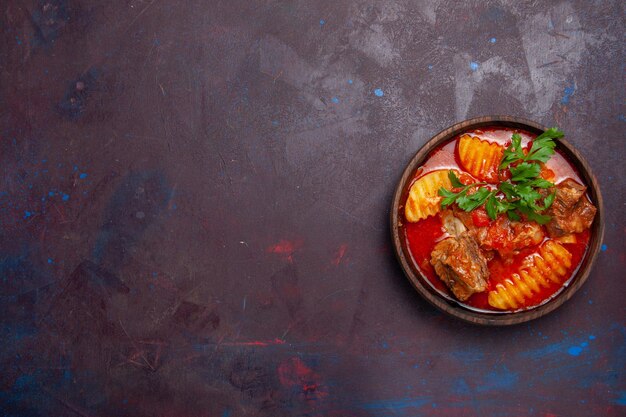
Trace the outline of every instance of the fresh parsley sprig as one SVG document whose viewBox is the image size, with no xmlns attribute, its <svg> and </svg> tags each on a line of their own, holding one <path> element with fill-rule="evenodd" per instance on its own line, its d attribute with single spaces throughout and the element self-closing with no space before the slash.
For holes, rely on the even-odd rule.
<svg viewBox="0 0 626 417">
<path fill-rule="evenodd" d="M 545 197 L 532 185 L 532 181 L 518 184 L 513 184 L 509 182 L 503 182 L 498 186 L 498 190 L 504 195 L 502 201 L 496 198 L 505 209 L 500 209 L 494 216 L 493 209 L 491 215 L 487 206 L 485 207 L 490 217 L 494 220 L 501 212 L 506 212 L 511 220 L 519 220 L 519 215 L 515 212 L 518 211 L 523 214 L 528 218 L 535 221 L 540 224 L 544 224 L 550 221 L 550 217 L 539 214 L 549 208 L 554 201 L 555 196 L 554 192 Z M 540 185 L 546 185 L 542 181 Z M 542 205 L 538 202 L 541 201 Z"/>
<path fill-rule="evenodd" d="M 556 144 L 553 139 L 558 139 L 563 137 L 564 133 L 557 128 L 553 127 L 548 129 L 533 140 L 530 150 L 525 154 L 521 144 L 522 137 L 516 133 L 512 135 L 512 143 L 505 150 L 503 154 L 503 158 L 499 167 L 501 169 L 505 169 L 511 164 L 519 161 L 524 162 L 532 161 L 547 162 L 555 152 L 555 148 Z"/>
<path fill-rule="evenodd" d="M 438 191 L 439 195 L 443 197 L 441 204 L 443 208 L 447 207 L 455 203 L 462 209 L 465 211 L 471 211 L 484 204 L 487 199 L 491 194 L 491 192 L 488 188 L 479 186 L 484 185 L 485 182 L 468 184 L 463 184 L 452 170 L 449 170 L 448 177 L 454 189 L 455 188 L 461 188 L 461 190 L 455 193 L 442 187 Z M 478 189 L 470 194 L 469 191 L 475 187 L 479 187 Z"/>
<path fill-rule="evenodd" d="M 510 168 L 510 171 L 512 175 L 511 180 L 513 182 L 519 182 L 534 179 L 539 175 L 541 169 L 540 165 L 536 163 L 523 162 L 519 164 Z"/>
<path fill-rule="evenodd" d="M 504 150 L 503 154 L 503 158 L 499 166 L 499 170 L 505 169 L 512 163 L 516 161 L 521 160 L 525 157 L 521 143 L 522 138 L 519 134 L 515 133 L 512 136 L 512 143 Z"/>
<path fill-rule="evenodd" d="M 469 189 L 485 183 L 475 183 L 466 185 L 461 182 L 454 172 L 451 170 L 447 173 L 453 188 L 461 188 L 461 190 L 455 193 L 442 187 L 438 190 L 438 194 L 443 197 L 441 203 L 442 209 L 456 203 L 465 211 L 470 211 L 481 205 L 486 198 L 483 190 L 490 192 L 485 188 L 479 188 L 478 191 L 468 195 Z"/>
<path fill-rule="evenodd" d="M 500 182 L 496 190 L 483 187 L 486 183 L 463 184 L 453 171 L 449 171 L 448 176 L 453 188 L 460 189 L 457 193 L 442 187 L 438 192 L 442 197 L 441 206 L 445 208 L 455 203 L 464 211 L 471 211 L 484 204 L 486 210 L 489 217 L 495 220 L 501 213 L 506 213 L 511 220 L 521 220 L 520 213 L 528 219 L 544 225 L 552 219 L 543 213 L 553 204 L 555 197 L 554 191 L 547 196 L 539 190 L 554 187 L 553 183 L 540 177 L 541 167 L 540 163 L 545 163 L 554 155 L 556 144 L 554 140 L 564 136 L 563 132 L 555 128 L 550 128 L 533 140 L 531 147 L 526 153 L 522 147 L 522 138 L 518 133 L 513 133 L 511 144 L 505 149 L 499 168 L 500 172 L 508 168 L 511 174 L 510 180 Z M 469 193 L 472 189 L 478 187 L 473 193 Z"/>
<path fill-rule="evenodd" d="M 524 161 L 529 161 L 531 160 L 545 163 L 554 155 L 556 144 L 553 139 L 559 139 L 563 137 L 564 133 L 556 128 L 553 127 L 548 129 L 536 138 L 533 140 L 531 148 L 527 155 L 524 157 Z"/>
<path fill-rule="evenodd" d="M 499 214 L 503 213 L 507 213 L 509 217 L 513 216 L 514 217 L 517 216 L 514 211 L 516 206 L 505 199 L 497 198 L 496 196 L 497 192 L 493 191 L 486 201 L 485 206 L 486 211 L 488 215 L 491 219 L 496 219 Z M 519 221 L 519 215 L 517 219 Z M 515 218 L 511 219 L 515 221 Z"/>
</svg>

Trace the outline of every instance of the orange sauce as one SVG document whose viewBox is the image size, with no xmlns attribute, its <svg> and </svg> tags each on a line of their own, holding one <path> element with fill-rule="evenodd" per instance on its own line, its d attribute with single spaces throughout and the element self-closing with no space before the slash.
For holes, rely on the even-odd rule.
<svg viewBox="0 0 626 417">
<path fill-rule="evenodd" d="M 451 299 L 455 299 L 444 283 L 439 278 L 430 262 L 431 254 L 436 243 L 448 236 L 443 227 L 440 213 L 415 223 L 404 221 L 400 228 L 401 235 L 405 238 L 415 264 L 427 282 L 441 294 Z M 487 263 L 490 274 L 487 291 L 473 295 L 464 302 L 456 301 L 469 309 L 484 310 L 498 312 L 502 311 L 489 306 L 488 293 L 515 273 L 517 273 L 527 257 L 537 253 L 540 245 L 525 247 L 506 261 L 497 254 Z M 568 283 L 577 270 L 586 253 L 591 231 L 586 230 L 576 235 L 576 243 L 561 243 L 572 255 L 572 264 L 567 273 L 567 277 L 561 285 L 553 284 L 526 300 L 526 309 L 541 305 L 557 295 Z M 417 179 L 429 172 L 440 169 L 454 169 L 464 172 L 460 165 L 456 148 L 458 136 L 433 150 L 422 167 L 418 168 L 408 187 Z M 535 136 L 528 132 L 498 127 L 465 132 L 487 141 L 494 142 L 506 147 L 510 144 L 512 133 L 519 133 L 522 137 L 522 143 L 525 147 Z M 546 163 L 546 167 L 554 172 L 555 176 L 553 182 L 558 183 L 567 178 L 572 178 L 578 182 L 583 183 L 575 169 L 557 149 L 557 153 Z M 400 216 L 404 218 L 404 208 Z"/>
</svg>

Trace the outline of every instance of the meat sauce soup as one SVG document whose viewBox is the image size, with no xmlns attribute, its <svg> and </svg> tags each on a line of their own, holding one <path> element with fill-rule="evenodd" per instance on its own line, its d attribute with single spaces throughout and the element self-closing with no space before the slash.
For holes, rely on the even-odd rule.
<svg viewBox="0 0 626 417">
<path fill-rule="evenodd" d="M 450 214 L 470 218 L 460 210 L 440 209 L 434 214 L 415 222 L 409 221 L 401 205 L 401 235 L 405 239 L 415 265 L 431 286 L 441 294 L 460 303 L 467 308 L 495 312 L 513 311 L 532 308 L 545 303 L 555 296 L 568 284 L 580 265 L 585 255 L 590 237 L 589 227 L 577 233 L 569 233 L 562 237 L 550 237 L 546 226 L 531 222 L 538 235 L 543 235 L 538 240 L 503 255 L 497 250 L 485 250 L 481 245 L 481 253 L 486 256 L 486 264 L 489 272 L 485 289 L 474 293 L 464 300 L 457 297 L 438 275 L 431 261 L 431 256 L 437 245 L 451 236 L 444 226 L 444 217 L 449 219 Z M 521 136 L 523 148 L 529 147 L 536 136 L 528 132 L 499 127 L 466 132 L 439 146 L 431 152 L 423 165 L 417 170 L 407 190 L 412 190 L 413 184 L 429 174 L 437 175 L 442 170 L 454 170 L 464 184 L 475 182 L 471 175 L 467 174 L 459 155 L 460 137 L 467 134 L 488 144 L 495 143 L 504 149 L 511 144 L 511 135 L 516 132 Z M 557 185 L 566 180 L 585 185 L 575 169 L 558 149 L 543 166 L 550 175 L 550 181 Z M 490 232 L 496 221 L 489 218 L 481 220 L 479 215 L 479 223 Z M 545 276 L 533 279 L 548 264 L 550 279 Z M 475 236 L 484 236 L 483 228 L 475 227 L 472 231 L 479 230 Z M 507 218 L 506 214 L 499 214 L 497 222 L 507 222 L 499 216 Z M 487 189 L 493 190 L 496 185 L 486 184 Z M 468 182 L 463 181 L 463 176 L 473 180 Z M 476 219 L 473 212 L 471 217 L 476 225 Z M 499 306 L 490 305 L 490 294 L 493 303 Z M 479 207 L 475 213 L 485 210 Z M 588 200 L 586 193 L 581 197 Z"/>
</svg>

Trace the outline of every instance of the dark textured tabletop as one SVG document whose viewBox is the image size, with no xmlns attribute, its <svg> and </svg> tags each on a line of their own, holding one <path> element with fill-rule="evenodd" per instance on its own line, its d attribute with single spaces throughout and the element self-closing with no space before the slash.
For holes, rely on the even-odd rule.
<svg viewBox="0 0 626 417">
<path fill-rule="evenodd" d="M 1 416 L 310 416 L 349 417 L 424 416 L 622 416 L 626 413 L 624 277 L 624 3 L 617 1 L 251 1 L 121 1 L 24 0 L 2 2 L 0 62 L 0 406 Z M 408 160 L 432 135 L 458 121 L 486 114 L 510 114 L 561 127 L 588 160 L 601 185 L 605 201 L 606 231 L 603 247 L 587 283 L 570 301 L 547 317 L 506 328 L 475 327 L 447 317 L 422 300 L 406 280 L 392 252 L 388 218 L 392 192 Z"/>
</svg>

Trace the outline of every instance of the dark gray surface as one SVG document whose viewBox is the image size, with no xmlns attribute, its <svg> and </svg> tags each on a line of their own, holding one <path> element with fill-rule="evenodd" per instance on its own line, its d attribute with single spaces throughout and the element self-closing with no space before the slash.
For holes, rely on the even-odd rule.
<svg viewBox="0 0 626 417">
<path fill-rule="evenodd" d="M 0 194 L 0 320 L 2 324 L 0 407 L 4 415 L 315 416 L 559 416 L 622 415 L 624 411 L 624 287 L 623 157 L 624 153 L 623 4 L 617 1 L 450 2 L 244 1 L 193 2 L 151 1 L 52 1 L 3 2 L 0 59 L 0 156 L 2 171 Z M 605 246 L 587 284 L 562 309 L 527 325 L 501 329 L 473 327 L 444 317 L 420 299 L 407 282 L 392 255 L 387 221 L 392 191 L 407 161 L 434 133 L 458 121 L 485 114 L 510 114 L 561 127 L 590 163 L 603 188 L 607 221 Z"/>
</svg>

